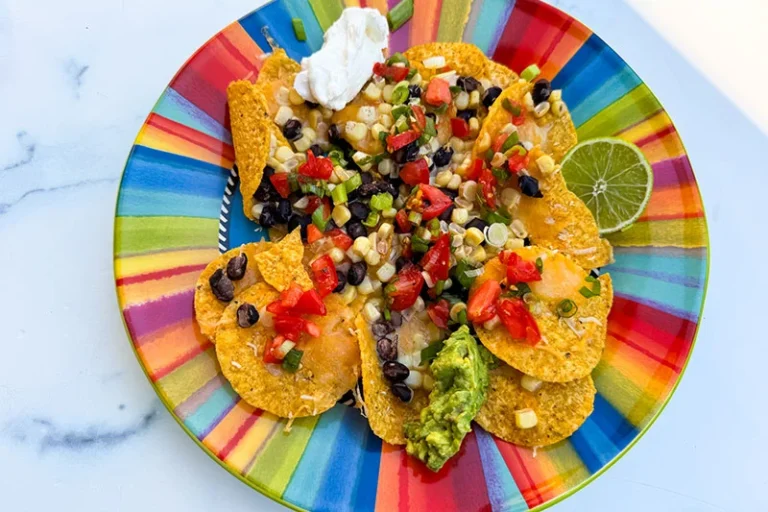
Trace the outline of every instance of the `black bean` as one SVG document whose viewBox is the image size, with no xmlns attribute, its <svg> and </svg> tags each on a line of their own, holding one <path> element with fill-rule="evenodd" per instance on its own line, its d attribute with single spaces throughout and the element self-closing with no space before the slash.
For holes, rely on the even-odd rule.
<svg viewBox="0 0 768 512">
<path fill-rule="evenodd" d="M 407 385 L 402 382 L 397 382 L 392 384 L 391 389 L 393 394 L 403 402 L 408 403 L 412 400 L 413 392 Z"/>
<path fill-rule="evenodd" d="M 475 218 L 464 226 L 467 229 L 474 227 L 478 229 L 482 232 L 484 232 L 484 229 L 489 226 L 489 224 L 481 219 L 479 218 Z"/>
<path fill-rule="evenodd" d="M 234 297 L 234 286 L 231 280 L 227 277 L 222 269 L 217 269 L 209 279 L 210 286 L 215 297 L 222 302 L 230 302 Z"/>
<path fill-rule="evenodd" d="M 438 189 L 451 199 L 454 200 L 458 197 L 458 192 L 457 190 L 453 190 L 446 187 L 443 187 Z"/>
<path fill-rule="evenodd" d="M 362 283 L 367 273 L 367 266 L 364 261 L 360 261 L 352 264 L 348 273 L 347 280 L 350 285 L 356 286 Z"/>
<path fill-rule="evenodd" d="M 329 129 L 329 134 L 328 132 L 330 142 L 336 143 L 339 140 L 341 140 L 341 131 L 338 125 L 334 124 L 332 125 L 331 125 Z"/>
<path fill-rule="evenodd" d="M 359 174 L 361 174 L 362 183 L 365 185 L 365 184 L 369 184 L 373 182 L 373 177 L 370 173 L 364 172 Z"/>
<path fill-rule="evenodd" d="M 360 220 L 365 220 L 367 217 L 370 211 L 369 207 L 365 204 L 361 202 L 353 202 L 348 204 L 348 208 L 353 218 Z"/>
<path fill-rule="evenodd" d="M 392 382 L 402 382 L 409 376 L 410 370 L 406 366 L 399 362 L 395 361 L 386 361 L 383 363 L 382 370 L 385 377 Z"/>
<path fill-rule="evenodd" d="M 418 155 L 419 149 L 417 141 L 415 141 L 401 148 L 394 152 L 392 156 L 394 161 L 399 164 L 404 164 L 404 163 L 412 161 L 416 159 Z"/>
<path fill-rule="evenodd" d="M 461 88 L 465 91 L 469 93 L 482 87 L 479 81 L 473 77 L 464 77 L 462 76 L 457 79 L 456 85 Z"/>
<path fill-rule="evenodd" d="M 534 85 L 532 92 L 532 98 L 535 105 L 543 102 L 548 101 L 552 91 L 551 85 L 549 81 L 545 79 L 539 79 Z"/>
<path fill-rule="evenodd" d="M 378 184 L 374 182 L 366 183 L 357 188 L 360 198 L 369 198 L 375 194 L 379 193 L 379 188 Z"/>
<path fill-rule="evenodd" d="M 524 240 L 524 246 L 530 246 L 532 245 L 531 241 L 529 237 L 525 237 Z"/>
<path fill-rule="evenodd" d="M 311 109 L 316 109 L 320 106 L 318 105 L 320 104 L 312 102 L 308 101 L 305 100 L 305 104 Z"/>
<path fill-rule="evenodd" d="M 311 225 L 311 218 L 308 216 L 296 213 L 291 216 L 288 222 L 288 229 L 291 233 L 296 227 L 300 227 L 300 231 L 302 239 L 305 243 L 307 240 L 307 228 L 310 223 Z"/>
<path fill-rule="evenodd" d="M 393 334 L 388 337 L 383 337 L 378 340 L 376 346 L 379 357 L 384 361 L 397 359 L 398 352 L 397 351 L 398 339 L 396 334 Z"/>
<path fill-rule="evenodd" d="M 258 322 L 260 316 L 255 306 L 251 304 L 245 303 L 240 305 L 237 311 L 237 322 L 238 326 L 242 328 L 246 328 L 250 327 L 254 325 Z"/>
<path fill-rule="evenodd" d="M 259 224 L 264 228 L 271 228 L 277 224 L 277 207 L 271 204 L 269 204 L 264 206 L 264 207 L 259 218 Z"/>
<path fill-rule="evenodd" d="M 482 97 L 482 103 L 486 108 L 490 108 L 496 100 L 500 95 L 502 91 L 500 87 L 494 86 L 485 91 Z"/>
<path fill-rule="evenodd" d="M 450 223 L 451 221 L 452 214 L 455 208 L 455 207 L 452 203 L 444 212 L 439 215 L 438 219 L 445 222 Z"/>
<path fill-rule="evenodd" d="M 334 288 L 333 293 L 339 293 L 343 291 L 347 283 L 347 275 L 343 272 L 337 269 L 336 271 L 338 282 L 337 286 Z"/>
<path fill-rule="evenodd" d="M 377 182 L 378 193 L 388 193 L 393 196 L 393 198 L 397 196 L 398 190 L 394 183 L 388 181 L 382 180 Z"/>
<path fill-rule="evenodd" d="M 539 198 L 544 197 L 539 188 L 539 184 L 537 179 L 531 176 L 527 175 L 520 175 L 518 179 L 518 184 L 523 194 L 530 197 Z"/>
<path fill-rule="evenodd" d="M 401 257 L 398 257 L 395 263 L 397 272 L 400 272 L 406 265 L 410 263 L 410 260 L 409 260 L 403 256 L 399 256 Z"/>
<path fill-rule="evenodd" d="M 449 164 L 452 158 L 454 152 L 451 146 L 445 146 L 438 149 L 434 155 L 432 159 L 435 165 L 439 167 L 442 167 Z"/>
<path fill-rule="evenodd" d="M 391 333 L 394 332 L 394 328 L 392 324 L 386 321 L 380 321 L 372 324 L 371 329 L 373 334 L 376 339 L 382 338 Z"/>
<path fill-rule="evenodd" d="M 346 225 L 347 234 L 354 240 L 362 236 L 367 236 L 367 231 L 365 227 L 360 222 L 350 221 Z"/>
<path fill-rule="evenodd" d="M 234 281 L 242 279 L 244 276 L 246 271 L 248 260 L 247 255 L 243 253 L 230 259 L 227 265 L 226 269 L 226 273 L 229 278 Z"/>
<path fill-rule="evenodd" d="M 302 134 L 302 125 L 300 121 L 296 119 L 291 119 L 286 122 L 282 129 L 282 132 L 286 139 L 290 141 L 295 141 L 301 138 Z"/>
<path fill-rule="evenodd" d="M 278 224 L 286 224 L 290 220 L 292 213 L 292 207 L 291 202 L 287 199 L 281 199 L 277 202 L 276 209 L 276 213 L 275 218 Z"/>
<path fill-rule="evenodd" d="M 409 93 L 409 99 L 414 98 L 420 98 L 422 93 L 422 90 L 420 86 L 416 85 L 411 85 L 408 87 Z"/>
<path fill-rule="evenodd" d="M 463 110 L 459 110 L 457 113 L 457 117 L 461 118 L 467 122 L 469 122 L 470 118 L 475 117 L 476 117 L 477 113 L 478 112 L 474 109 L 467 109 Z"/>
<path fill-rule="evenodd" d="M 322 148 L 317 144 L 312 144 L 309 149 L 316 157 L 318 156 L 322 156 L 323 152 Z"/>
<path fill-rule="evenodd" d="M 400 327 L 402 324 L 402 316 L 400 312 L 396 311 L 393 311 L 390 313 L 391 319 L 390 321 L 394 327 Z"/>
<path fill-rule="evenodd" d="M 276 200 L 280 197 L 278 192 L 274 187 L 269 177 L 273 175 L 275 171 L 272 167 L 266 166 L 264 169 L 261 181 L 253 197 L 258 201 L 263 202 L 268 202 Z"/>
</svg>

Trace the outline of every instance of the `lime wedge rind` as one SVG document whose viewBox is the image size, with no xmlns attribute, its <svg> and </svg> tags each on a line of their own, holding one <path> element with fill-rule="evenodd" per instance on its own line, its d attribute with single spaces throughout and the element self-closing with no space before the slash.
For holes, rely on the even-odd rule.
<svg viewBox="0 0 768 512">
<path fill-rule="evenodd" d="M 562 160 L 562 171 L 567 185 L 580 190 L 579 197 L 589 208 L 596 220 L 601 236 L 621 231 L 632 224 L 642 215 L 649 201 L 653 187 L 653 173 L 650 164 L 637 146 L 621 139 L 612 137 L 602 137 L 581 142 L 569 151 Z M 602 186 L 601 191 L 595 193 L 583 192 L 585 188 L 596 188 L 599 180 Z M 645 192 L 638 203 L 639 188 L 644 188 Z"/>
</svg>

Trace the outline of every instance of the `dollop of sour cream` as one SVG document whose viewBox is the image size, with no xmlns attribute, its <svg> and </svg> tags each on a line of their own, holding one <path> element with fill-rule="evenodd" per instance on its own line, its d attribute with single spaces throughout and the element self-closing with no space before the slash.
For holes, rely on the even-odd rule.
<svg viewBox="0 0 768 512">
<path fill-rule="evenodd" d="M 371 76 L 374 64 L 384 61 L 383 51 L 388 45 L 389 28 L 386 18 L 373 8 L 347 8 L 342 13 L 341 17 L 326 31 L 322 48 L 311 56 L 302 60 L 302 71 L 297 74 L 293 87 L 305 100 L 320 104 L 334 110 L 341 110 L 356 96 Z"/>
</svg>

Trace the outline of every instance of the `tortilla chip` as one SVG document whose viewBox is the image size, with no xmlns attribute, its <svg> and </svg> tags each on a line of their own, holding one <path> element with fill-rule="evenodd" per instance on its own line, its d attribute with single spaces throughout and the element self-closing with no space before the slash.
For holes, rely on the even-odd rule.
<svg viewBox="0 0 768 512">
<path fill-rule="evenodd" d="M 294 373 L 286 372 L 278 365 L 267 365 L 262 361 L 265 348 L 275 336 L 274 330 L 262 321 L 247 329 L 237 326 L 236 311 L 242 303 L 249 303 L 260 309 L 278 298 L 278 293 L 265 283 L 259 282 L 235 298 L 225 311 L 216 332 L 216 353 L 223 373 L 234 389 L 248 404 L 282 417 L 292 418 L 317 415 L 333 407 L 339 398 L 356 385 L 360 372 L 360 361 L 359 350 L 353 328 L 353 320 L 358 311 L 345 305 L 339 295 L 335 294 L 326 298 L 327 315 L 322 317 L 312 316 L 307 318 L 318 324 L 322 331 L 320 338 L 308 338 L 303 336 L 295 348 L 303 351 L 300 369 Z"/>
<path fill-rule="evenodd" d="M 542 281 L 529 283 L 532 291 L 529 308 L 541 332 L 542 340 L 534 346 L 522 341 L 512 339 L 502 324 L 490 331 L 479 326 L 476 331 L 483 344 L 496 356 L 517 370 L 547 382 L 565 382 L 588 376 L 601 359 L 607 333 L 607 317 L 613 301 L 612 281 L 608 273 L 599 277 L 601 295 L 587 299 L 578 292 L 582 286 L 591 287 L 590 283 L 583 281 L 589 274 L 577 266 L 563 254 L 532 246 L 514 251 L 530 262 L 541 256 L 543 263 Z M 487 279 L 504 280 L 506 267 L 495 257 L 485 265 L 483 274 L 476 279 L 473 288 L 479 287 Z M 581 332 L 581 337 L 556 313 L 557 304 L 565 298 L 572 299 L 579 309 L 571 319 L 575 329 Z"/>
<path fill-rule="evenodd" d="M 489 63 L 489 80 L 503 89 L 505 89 L 519 79 L 518 75 L 510 69 L 502 64 L 492 61 Z"/>
<path fill-rule="evenodd" d="M 489 372 L 490 380 L 487 399 L 475 419 L 481 427 L 503 440 L 526 447 L 542 447 L 556 443 L 572 435 L 584 422 L 593 411 L 596 389 L 590 376 L 564 383 L 543 383 L 538 391 L 532 393 L 521 387 L 520 380 L 523 374 L 506 365 Z M 515 423 L 515 411 L 527 408 L 533 409 L 539 421 L 535 427 L 527 429 L 519 429 Z"/>
<path fill-rule="evenodd" d="M 454 70 L 461 76 L 470 76 L 478 79 L 491 77 L 491 62 L 477 46 L 462 42 L 434 42 L 413 46 L 403 53 L 410 62 L 412 68 L 416 68 L 424 79 L 433 74 L 435 70 L 427 70 L 423 65 L 423 60 L 437 56 L 443 56 L 446 62 L 446 66 Z"/>
<path fill-rule="evenodd" d="M 376 342 L 366 321 L 360 314 L 355 321 L 360 348 L 362 363 L 362 369 L 365 409 L 370 426 L 375 434 L 389 444 L 398 445 L 406 445 L 406 440 L 403 428 L 405 423 L 412 421 L 418 421 L 420 412 L 429 402 L 428 393 L 422 388 L 414 390 L 413 398 L 410 403 L 405 403 L 391 393 L 389 381 L 386 380 L 383 374 L 376 349 Z"/>
<path fill-rule="evenodd" d="M 247 244 L 233 249 L 221 255 L 211 262 L 207 266 L 199 277 L 196 285 L 194 303 L 196 320 L 203 335 L 214 341 L 214 336 L 217 325 L 224 311 L 228 304 L 217 299 L 210 288 L 209 280 L 215 271 L 222 269 L 226 272 L 226 265 L 234 257 L 244 253 L 247 257 L 247 263 L 245 275 L 239 280 L 233 281 L 236 296 L 260 280 L 261 276 L 256 263 L 257 255 L 269 249 L 271 243 L 263 242 Z"/>
<path fill-rule="evenodd" d="M 304 252 L 304 246 L 301 239 L 300 228 L 296 228 L 277 243 L 274 243 L 270 249 L 260 254 L 257 260 L 258 268 L 266 282 L 281 292 L 287 289 L 292 282 L 296 282 L 305 290 L 313 287 L 313 283 L 302 264 L 302 260 Z"/>
<path fill-rule="evenodd" d="M 253 220 L 252 209 L 255 203 L 253 196 L 261 182 L 265 165 L 269 157 L 271 141 L 270 128 L 273 124 L 268 116 L 265 97 L 251 82 L 242 80 L 231 83 L 227 89 L 231 126 L 237 166 L 240 179 L 240 188 L 243 198 L 243 210 L 246 217 Z"/>
<path fill-rule="evenodd" d="M 536 120 L 530 116 L 524 125 L 518 127 L 520 139 L 535 144 L 529 153 L 528 172 L 537 179 L 544 198 L 521 197 L 519 204 L 512 213 L 515 218 L 519 218 L 525 225 L 532 242 L 545 247 L 562 251 L 574 258 L 579 265 L 585 268 L 598 268 L 613 261 L 613 252 L 609 241 L 600 238 L 598 226 L 587 206 L 576 195 L 569 191 L 559 170 L 545 176 L 540 171 L 536 163 L 539 157 L 549 153 L 557 163 L 577 142 L 577 135 L 569 114 L 565 112 L 556 117 L 551 111 Z M 505 99 L 521 104 L 526 93 L 532 90 L 532 84 L 526 81 L 519 80 L 503 91 L 491 108 L 478 136 L 478 140 L 488 137 L 492 142 L 511 120 L 510 114 L 502 107 Z M 472 158 L 485 158 L 476 143 Z"/>
<path fill-rule="evenodd" d="M 277 49 L 264 59 L 255 84 L 262 92 L 267 100 L 267 107 L 270 119 L 274 118 L 281 104 L 278 100 L 281 88 L 291 90 L 296 76 L 301 70 L 300 64 L 289 57 L 283 49 Z M 307 120 L 309 108 L 306 104 L 296 105 L 291 104 L 290 107 L 298 118 Z"/>
</svg>

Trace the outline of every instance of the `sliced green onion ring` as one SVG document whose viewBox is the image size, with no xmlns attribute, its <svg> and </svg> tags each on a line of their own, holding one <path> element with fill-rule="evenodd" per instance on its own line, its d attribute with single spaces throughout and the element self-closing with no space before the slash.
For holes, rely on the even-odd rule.
<svg viewBox="0 0 768 512">
<path fill-rule="evenodd" d="M 569 318 L 575 315 L 578 310 L 578 306 L 570 299 L 564 299 L 557 305 L 556 310 L 558 315 L 563 318 Z"/>
</svg>

